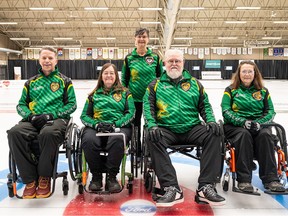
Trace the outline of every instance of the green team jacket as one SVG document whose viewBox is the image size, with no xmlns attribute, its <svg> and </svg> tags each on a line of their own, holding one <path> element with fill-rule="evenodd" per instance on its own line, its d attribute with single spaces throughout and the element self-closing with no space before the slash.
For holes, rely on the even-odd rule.
<svg viewBox="0 0 288 216">
<path fill-rule="evenodd" d="M 275 113 L 272 101 L 269 92 L 267 88 L 262 88 L 261 90 L 257 90 L 254 86 L 247 88 L 242 85 L 237 89 L 232 89 L 231 85 L 225 89 L 221 104 L 224 121 L 225 124 L 231 124 L 237 126 L 243 126 L 246 120 L 254 120 L 260 124 L 267 123 L 271 122 L 275 115 Z"/>
<path fill-rule="evenodd" d="M 190 75 L 188 71 L 183 70 L 183 77 L 181 81 L 176 84 L 170 81 L 170 80 L 165 71 L 160 78 L 155 80 L 150 83 L 143 98 L 144 108 L 144 117 L 147 128 L 149 129 L 155 126 L 165 127 L 175 133 L 184 133 L 189 131 L 192 127 L 201 123 L 199 113 L 205 122 L 215 122 L 215 119 L 213 111 L 207 95 L 201 83 L 195 78 Z"/>
<path fill-rule="evenodd" d="M 77 107 L 75 94 L 73 85 L 71 79 L 65 76 L 58 71 L 58 67 L 55 67 L 55 70 L 48 76 L 44 75 L 41 68 L 38 70 L 39 74 L 30 78 L 25 82 L 21 97 L 18 104 L 16 108 L 19 115 L 22 116 L 23 120 L 27 120 L 31 114 L 46 114 L 51 113 L 54 119 L 61 118 L 65 119 L 69 119 L 71 114 L 75 111 Z"/>
<path fill-rule="evenodd" d="M 121 77 L 122 85 L 126 87 L 132 92 L 133 98 L 135 102 L 142 102 L 146 89 L 150 82 L 161 75 L 163 71 L 163 65 L 162 61 L 158 55 L 148 48 L 147 53 L 143 56 L 139 56 L 137 52 L 135 47 L 132 52 L 125 57 L 124 63 L 122 69 Z"/>
<path fill-rule="evenodd" d="M 129 126 L 134 118 L 135 112 L 135 107 L 134 103 L 133 98 L 129 90 L 125 90 L 121 92 L 117 92 L 113 90 L 110 91 L 109 94 L 104 94 L 102 88 L 100 88 L 92 95 L 88 97 L 85 104 L 80 118 L 83 124 L 88 127 L 95 128 L 96 124 L 103 122 L 111 123 L 115 124 L 115 127 L 122 127 Z"/>
</svg>

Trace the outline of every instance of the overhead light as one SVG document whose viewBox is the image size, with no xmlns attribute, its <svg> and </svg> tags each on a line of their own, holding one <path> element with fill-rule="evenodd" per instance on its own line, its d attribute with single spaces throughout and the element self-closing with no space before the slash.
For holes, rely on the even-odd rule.
<svg viewBox="0 0 288 216">
<path fill-rule="evenodd" d="M 159 40 L 159 38 L 157 37 L 154 38 L 152 37 L 148 39 L 153 40 Z"/>
<path fill-rule="evenodd" d="M 234 40 L 238 38 L 239 37 L 218 37 L 219 40 Z"/>
<path fill-rule="evenodd" d="M 50 22 L 42 22 L 45 24 L 49 24 L 47 25 L 52 24 L 65 24 L 65 22 L 62 22 L 52 21 Z"/>
<path fill-rule="evenodd" d="M 73 40 L 73 38 L 67 37 L 56 37 L 52 39 L 56 40 Z"/>
<path fill-rule="evenodd" d="M 180 10 L 202 10 L 206 8 L 203 7 L 181 7 Z"/>
<path fill-rule="evenodd" d="M 109 21 L 96 21 L 92 22 L 92 24 L 113 24 L 113 22 Z"/>
<path fill-rule="evenodd" d="M 110 8 L 106 7 L 85 7 L 84 10 L 107 10 Z"/>
<path fill-rule="evenodd" d="M 177 21 L 177 24 L 196 24 L 199 22 L 195 21 Z"/>
<path fill-rule="evenodd" d="M 17 25 L 19 23 L 15 22 L 0 22 L 0 25 Z"/>
<path fill-rule="evenodd" d="M 45 8 L 38 7 L 40 8 L 36 7 L 38 8 L 32 7 L 28 8 L 31 10 L 39 11 L 46 10 L 50 10 L 50 11 L 54 9 L 50 7 L 43 7 Z"/>
<path fill-rule="evenodd" d="M 225 21 L 226 24 L 243 24 L 247 23 L 247 21 Z"/>
<path fill-rule="evenodd" d="M 162 22 L 156 21 L 141 21 L 140 24 L 159 24 Z"/>
<path fill-rule="evenodd" d="M 158 11 L 163 9 L 161 8 L 138 8 L 138 10 L 147 11 Z"/>
<path fill-rule="evenodd" d="M 19 41 L 23 41 L 30 40 L 30 38 L 10 38 L 10 40 Z"/>
<path fill-rule="evenodd" d="M 287 24 L 288 22 L 288 21 L 273 21 L 273 23 L 278 24 Z"/>
<path fill-rule="evenodd" d="M 176 37 L 173 39 L 178 40 L 192 40 L 194 38 L 190 37 Z"/>
<path fill-rule="evenodd" d="M 236 7 L 237 10 L 258 10 L 262 8 L 260 7 L 252 7 L 254 6 L 248 7 L 243 7 L 245 6 L 242 7 L 241 5 L 240 7 Z"/>
<path fill-rule="evenodd" d="M 114 40 L 117 38 L 113 37 L 97 37 L 97 40 Z"/>
<path fill-rule="evenodd" d="M 283 38 L 281 37 L 262 37 L 262 39 L 271 40 L 279 40 Z"/>
<path fill-rule="evenodd" d="M 175 47 L 179 47 L 188 48 L 188 45 L 186 44 L 174 44 L 173 46 L 173 44 L 170 46 Z"/>
</svg>

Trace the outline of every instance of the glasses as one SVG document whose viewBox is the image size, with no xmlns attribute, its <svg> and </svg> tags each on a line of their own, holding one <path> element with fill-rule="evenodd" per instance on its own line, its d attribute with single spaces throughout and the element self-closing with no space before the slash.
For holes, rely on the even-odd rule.
<svg viewBox="0 0 288 216">
<path fill-rule="evenodd" d="M 240 72 L 243 74 L 249 74 L 249 75 L 254 73 L 254 71 L 252 70 L 244 70 Z"/>
<path fill-rule="evenodd" d="M 171 65 L 175 63 L 176 64 L 178 64 L 182 62 L 181 60 L 168 60 L 167 62 Z"/>
</svg>

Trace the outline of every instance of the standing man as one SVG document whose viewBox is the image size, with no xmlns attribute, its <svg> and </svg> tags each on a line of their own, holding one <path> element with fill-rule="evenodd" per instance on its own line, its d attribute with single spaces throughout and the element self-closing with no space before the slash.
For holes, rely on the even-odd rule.
<svg viewBox="0 0 288 216">
<path fill-rule="evenodd" d="M 170 207 L 177 203 L 183 202 L 184 198 L 183 193 L 178 183 L 176 172 L 173 166 L 169 155 L 166 150 L 167 146 L 177 145 L 194 144 L 202 147 L 202 151 L 200 163 L 200 175 L 198 179 L 199 186 L 196 192 L 195 201 L 199 203 L 209 203 L 213 205 L 222 205 L 226 202 L 222 196 L 218 195 L 214 185 L 220 180 L 221 163 L 221 151 L 219 131 L 219 127 L 216 123 L 212 108 L 204 88 L 200 82 L 190 75 L 188 71 L 184 69 L 184 57 L 182 51 L 178 50 L 167 50 L 165 54 L 165 58 L 164 62 L 166 70 L 160 78 L 150 82 L 143 100 L 144 104 L 144 117 L 146 126 L 148 131 L 147 142 L 152 161 L 152 165 L 158 179 L 161 189 L 166 192 L 156 200 L 156 206 L 163 207 Z M 205 123 L 205 125 L 201 124 L 200 115 Z"/>
<path fill-rule="evenodd" d="M 123 86 L 128 88 L 132 94 L 135 104 L 136 112 L 135 116 L 134 125 L 138 127 L 138 145 L 137 154 L 138 160 L 141 155 L 141 121 L 143 106 L 143 102 L 142 102 L 145 91 L 149 83 L 157 77 L 160 77 L 163 71 L 163 65 L 159 55 L 153 52 L 147 47 L 149 40 L 149 30 L 145 28 L 141 28 L 135 32 L 135 42 L 136 48 L 129 54 L 125 58 L 124 63 L 122 69 L 122 73 L 121 80 Z"/>
<path fill-rule="evenodd" d="M 17 106 L 17 112 L 23 119 L 8 131 L 7 130 L 9 147 L 23 181 L 26 185 L 23 194 L 23 198 L 29 199 L 34 198 L 45 198 L 50 196 L 51 192 L 51 178 L 53 174 L 54 162 L 55 155 L 59 144 L 63 142 L 66 129 L 70 116 L 76 109 L 76 99 L 74 90 L 71 79 L 60 73 L 57 66 L 57 52 L 53 47 L 45 46 L 40 51 L 39 63 L 42 67 L 38 70 L 38 74 L 29 79 L 25 82 L 21 97 Z M 37 162 L 32 156 L 30 145 L 36 138 L 39 142 L 40 154 Z"/>
</svg>

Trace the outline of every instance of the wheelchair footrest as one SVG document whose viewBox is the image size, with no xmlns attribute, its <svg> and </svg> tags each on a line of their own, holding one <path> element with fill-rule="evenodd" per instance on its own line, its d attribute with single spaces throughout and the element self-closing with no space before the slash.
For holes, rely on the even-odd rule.
<svg viewBox="0 0 288 216">
<path fill-rule="evenodd" d="M 284 191 L 286 192 L 278 192 L 269 190 L 265 190 L 264 193 L 272 195 L 288 195 L 288 188 Z"/>
</svg>

